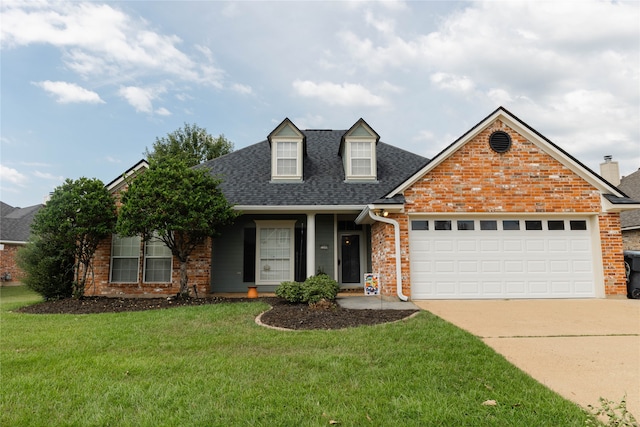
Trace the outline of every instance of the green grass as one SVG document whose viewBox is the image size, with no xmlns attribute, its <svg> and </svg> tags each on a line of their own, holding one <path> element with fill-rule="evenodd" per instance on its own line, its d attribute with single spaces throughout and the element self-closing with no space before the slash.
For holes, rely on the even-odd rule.
<svg viewBox="0 0 640 427">
<path fill-rule="evenodd" d="M 326 426 L 334 419 L 341 426 L 534 426 L 583 426 L 588 416 L 575 404 L 568 402 L 513 366 L 478 339 L 425 311 L 406 322 L 334 331 L 281 332 L 257 326 L 253 318 L 268 307 L 262 303 L 236 303 L 129 313 L 88 315 L 33 315 L 10 312 L 17 307 L 39 299 L 23 287 L 0 289 L 0 426 L 76 425 L 81 426 Z M 496 406 L 481 405 L 489 398 L 498 401 Z"/>
</svg>

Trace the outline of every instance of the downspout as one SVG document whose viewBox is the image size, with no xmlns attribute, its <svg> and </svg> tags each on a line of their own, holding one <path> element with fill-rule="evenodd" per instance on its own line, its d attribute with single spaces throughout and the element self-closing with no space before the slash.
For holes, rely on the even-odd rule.
<svg viewBox="0 0 640 427">
<path fill-rule="evenodd" d="M 399 223 L 392 219 L 376 215 L 369 208 L 368 212 L 371 219 L 381 222 L 393 225 L 394 229 L 395 239 L 396 265 L 396 290 L 398 298 L 403 301 L 408 301 L 408 297 L 402 293 L 402 263 L 401 256 L 400 233 Z"/>
</svg>

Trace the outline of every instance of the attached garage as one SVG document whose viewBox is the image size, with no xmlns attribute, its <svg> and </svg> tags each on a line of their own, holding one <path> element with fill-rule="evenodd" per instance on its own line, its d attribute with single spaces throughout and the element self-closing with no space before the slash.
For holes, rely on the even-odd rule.
<svg viewBox="0 0 640 427">
<path fill-rule="evenodd" d="M 478 218 L 462 217 L 411 218 L 410 225 L 411 298 L 416 299 L 577 298 L 596 297 L 596 273 L 594 269 L 594 246 L 592 229 L 596 221 L 586 217 L 579 218 L 545 217 L 530 216 L 523 218 L 506 216 Z"/>
</svg>

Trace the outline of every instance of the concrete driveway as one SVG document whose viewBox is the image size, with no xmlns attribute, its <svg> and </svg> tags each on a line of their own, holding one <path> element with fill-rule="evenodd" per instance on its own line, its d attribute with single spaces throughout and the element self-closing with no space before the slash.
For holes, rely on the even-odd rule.
<svg viewBox="0 0 640 427">
<path fill-rule="evenodd" d="M 628 410 L 638 418 L 640 414 L 640 300 L 616 299 L 562 300 L 446 300 L 412 301 L 418 306 L 477 336 L 512 363 L 546 386 L 585 408 L 589 405 L 598 406 L 600 397 L 619 402 L 626 394 Z"/>
</svg>

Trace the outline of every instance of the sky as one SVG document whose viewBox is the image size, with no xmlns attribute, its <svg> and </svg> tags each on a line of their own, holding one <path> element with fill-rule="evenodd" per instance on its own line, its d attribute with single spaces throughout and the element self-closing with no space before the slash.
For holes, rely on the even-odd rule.
<svg viewBox="0 0 640 427">
<path fill-rule="evenodd" d="M 20 208 L 40 203 L 66 179 L 97 178 L 107 184 L 140 160 L 156 140 L 188 124 L 197 124 L 214 136 L 223 135 L 239 149 L 261 141 L 287 117 L 300 129 L 348 129 L 361 117 L 389 144 L 431 158 L 501 105 L 597 173 L 605 154 L 618 161 L 623 176 L 640 168 L 640 2 L 634 1 L 368 1 L 167 1 L 65 2 L 1 0 L 0 11 L 0 201 Z"/>
</svg>

